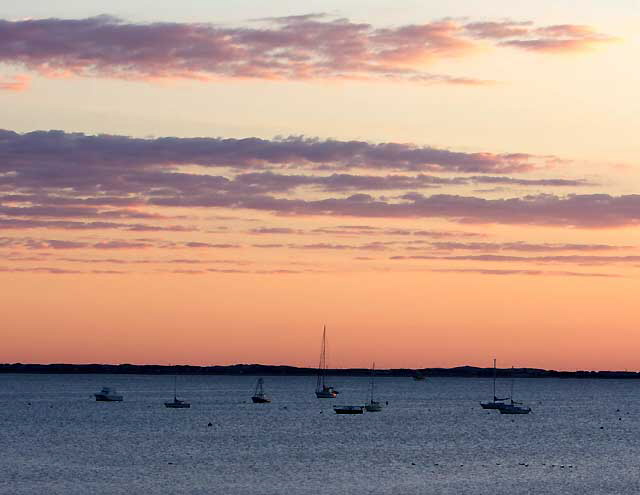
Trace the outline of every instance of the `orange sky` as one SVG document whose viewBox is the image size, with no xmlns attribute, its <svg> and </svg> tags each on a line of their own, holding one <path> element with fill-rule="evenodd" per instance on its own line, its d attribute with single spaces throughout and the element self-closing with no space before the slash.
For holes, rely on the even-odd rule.
<svg viewBox="0 0 640 495">
<path fill-rule="evenodd" d="M 588 2 L 580 14 L 546 1 L 524 8 L 494 0 L 483 13 L 454 1 L 448 8 L 407 5 L 390 18 L 382 1 L 365 14 L 353 4 L 327 5 L 327 15 L 304 16 L 277 1 L 271 19 L 256 21 L 255 11 L 204 6 L 197 25 L 169 8 L 161 19 L 135 9 L 100 18 L 100 5 L 61 2 L 46 13 L 31 0 L 14 7 L 0 26 L 0 35 L 15 41 L 0 56 L 0 104 L 5 110 L 0 139 L 0 234 L 3 330 L 0 362 L 151 363 L 221 364 L 246 363 L 316 365 L 322 326 L 326 323 L 330 342 L 329 367 L 412 367 L 489 366 L 494 356 L 501 364 L 559 369 L 636 369 L 639 320 L 634 296 L 640 288 L 638 139 L 637 52 L 633 5 L 603 6 Z"/>
</svg>

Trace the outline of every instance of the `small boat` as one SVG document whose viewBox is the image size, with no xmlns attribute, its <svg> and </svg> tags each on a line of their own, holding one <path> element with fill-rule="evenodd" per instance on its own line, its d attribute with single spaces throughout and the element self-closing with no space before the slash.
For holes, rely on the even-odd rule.
<svg viewBox="0 0 640 495">
<path fill-rule="evenodd" d="M 363 414 L 365 406 L 349 405 L 334 405 L 333 408 L 336 414 Z"/>
<path fill-rule="evenodd" d="M 190 408 L 191 404 L 185 400 L 181 400 L 177 398 L 177 376 L 174 376 L 174 396 L 173 400 L 164 403 L 165 407 L 170 408 Z"/>
<path fill-rule="evenodd" d="M 319 366 L 318 367 L 318 371 L 316 389 L 315 393 L 317 398 L 335 398 L 339 392 L 330 386 L 326 385 L 325 381 L 326 369 L 326 326 L 324 326 Z"/>
<path fill-rule="evenodd" d="M 374 400 L 374 381 L 375 367 L 375 363 L 373 363 L 372 368 L 371 375 L 370 394 L 370 398 L 369 402 L 365 404 L 365 408 L 367 412 L 378 412 L 382 411 L 383 407 L 382 403 L 378 401 Z"/>
<path fill-rule="evenodd" d="M 424 381 L 426 378 L 426 376 L 420 372 L 418 371 L 416 371 L 413 376 L 413 379 L 416 381 Z"/>
<path fill-rule="evenodd" d="M 496 395 L 496 360 L 494 357 L 493 364 L 493 401 L 481 402 L 480 404 L 483 409 L 489 409 L 498 410 L 502 408 L 507 405 L 504 401 L 508 400 L 510 398 L 498 398 Z"/>
<path fill-rule="evenodd" d="M 191 404 L 187 401 L 178 399 L 174 397 L 173 401 L 167 402 L 164 403 L 165 407 L 170 408 L 190 408 Z"/>
<path fill-rule="evenodd" d="M 523 406 L 521 402 L 510 401 L 510 403 L 503 404 L 498 410 L 502 414 L 527 414 L 531 412 L 531 408 Z"/>
<path fill-rule="evenodd" d="M 517 402 L 513 400 L 513 387 L 514 383 L 513 370 L 512 366 L 511 389 L 511 397 L 509 403 L 504 404 L 498 409 L 501 414 L 527 414 L 531 412 L 531 408 L 523 406 L 521 402 Z"/>
<path fill-rule="evenodd" d="M 123 396 L 117 393 L 115 388 L 103 387 L 100 392 L 94 394 L 95 400 L 98 401 L 110 402 L 114 401 L 123 401 Z"/>
<path fill-rule="evenodd" d="M 257 382 L 255 390 L 252 399 L 253 403 L 270 403 L 271 399 L 266 396 L 263 390 L 263 379 L 259 378 Z"/>
</svg>

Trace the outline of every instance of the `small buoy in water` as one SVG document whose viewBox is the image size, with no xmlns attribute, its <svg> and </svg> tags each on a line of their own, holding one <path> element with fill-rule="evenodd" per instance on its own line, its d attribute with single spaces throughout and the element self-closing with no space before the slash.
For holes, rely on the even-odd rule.
<svg viewBox="0 0 640 495">
<path fill-rule="evenodd" d="M 211 422 L 210 421 L 207 425 L 208 427 L 212 427 L 213 426 Z"/>
<path fill-rule="evenodd" d="M 602 427 L 601 425 L 600 429 L 604 429 L 603 425 Z"/>
<path fill-rule="evenodd" d="M 415 466 L 415 463 L 412 462 L 411 465 L 414 466 Z"/>
</svg>

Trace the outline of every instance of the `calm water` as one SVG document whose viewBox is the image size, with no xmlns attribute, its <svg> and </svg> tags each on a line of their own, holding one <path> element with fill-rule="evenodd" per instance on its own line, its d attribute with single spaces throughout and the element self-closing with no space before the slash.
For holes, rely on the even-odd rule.
<svg viewBox="0 0 640 495">
<path fill-rule="evenodd" d="M 336 377 L 328 381 L 342 392 L 336 401 L 315 399 L 313 377 L 265 377 L 265 388 L 274 402 L 256 406 L 249 400 L 257 377 L 180 376 L 178 395 L 193 402 L 191 410 L 164 409 L 162 401 L 172 398 L 173 378 L 168 376 L 112 375 L 0 375 L 0 494 L 161 494 L 173 493 L 284 494 L 505 494 L 522 493 L 637 494 L 640 489 L 640 381 L 527 379 L 515 380 L 516 395 L 534 409 L 529 416 L 509 416 L 482 410 L 477 403 L 490 397 L 492 384 L 488 379 L 435 378 L 422 382 L 398 378 L 378 378 L 377 397 L 390 403 L 383 412 L 340 417 L 332 412 L 331 403 L 362 404 L 367 398 L 368 379 Z M 126 397 L 123 403 L 96 403 L 90 395 L 105 385 L 115 387 Z"/>
</svg>

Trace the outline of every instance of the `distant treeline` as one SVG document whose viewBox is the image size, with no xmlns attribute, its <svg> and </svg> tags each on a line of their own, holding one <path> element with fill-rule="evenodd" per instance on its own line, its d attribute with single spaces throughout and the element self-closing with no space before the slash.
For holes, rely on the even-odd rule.
<svg viewBox="0 0 640 495">
<path fill-rule="evenodd" d="M 0 364 L 0 373 L 80 374 L 140 374 L 153 375 L 176 374 L 207 375 L 267 375 L 298 376 L 315 375 L 318 371 L 314 368 L 304 368 L 281 365 L 239 364 L 224 366 L 159 365 L 109 364 L 32 364 L 15 363 L 11 364 Z M 640 379 L 640 373 L 628 371 L 560 371 L 529 368 L 497 369 L 498 377 L 555 378 L 577 378 Z M 403 377 L 412 377 L 418 375 L 429 377 L 493 377 L 493 369 L 468 366 L 449 368 L 395 369 L 376 369 L 376 376 Z M 363 368 L 350 368 L 348 369 L 328 369 L 327 374 L 338 376 L 370 376 L 370 370 Z"/>
</svg>

